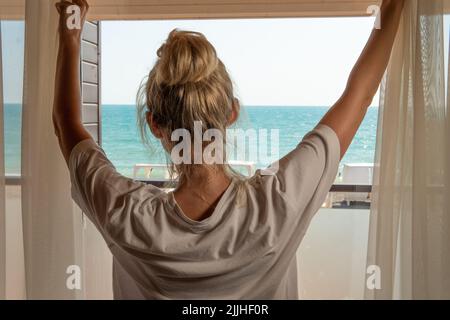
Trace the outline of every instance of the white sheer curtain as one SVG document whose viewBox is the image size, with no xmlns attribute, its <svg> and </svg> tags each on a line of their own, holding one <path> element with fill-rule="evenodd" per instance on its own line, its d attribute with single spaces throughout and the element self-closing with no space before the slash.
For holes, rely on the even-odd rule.
<svg viewBox="0 0 450 320">
<path fill-rule="evenodd" d="M 77 265 L 77 244 L 74 240 L 80 217 L 73 212 L 67 169 L 61 156 L 53 130 L 51 113 L 52 107 L 56 54 L 57 56 L 57 16 L 54 12 L 54 1 L 31 0 L 26 2 L 25 27 L 25 63 L 22 143 L 22 203 L 27 299 L 50 298 L 77 298 L 77 290 L 69 291 L 66 287 L 66 268 L 71 265 Z"/>
<path fill-rule="evenodd" d="M 398 36 L 382 90 L 374 180 L 374 189 L 370 223 L 368 257 L 368 265 L 377 265 L 381 272 L 381 289 L 366 289 L 366 298 L 379 299 L 417 299 L 450 298 L 450 197 L 450 160 L 447 156 L 449 133 L 445 100 L 445 81 L 443 37 L 443 0 L 408 0 L 406 5 Z"/>
<path fill-rule="evenodd" d="M 109 298 L 111 275 L 108 271 L 111 267 L 97 234 L 90 225 L 84 224 L 82 215 L 71 199 L 69 175 L 55 136 L 52 121 L 52 113 L 57 52 L 57 32 L 58 18 L 54 0 L 26 0 L 25 27 L 25 65 L 22 146 L 22 203 L 27 299 L 66 299 L 89 298 Z M 81 272 L 81 288 L 77 288 L 75 278 L 70 278 L 74 287 L 66 286 L 67 278 L 76 271 L 78 267 Z M 86 241 L 96 241 L 87 247 Z M 77 266 L 71 270 L 69 266 Z"/>
<path fill-rule="evenodd" d="M 3 102 L 3 81 L 2 58 L 2 43 L 1 22 L 0 24 L 0 299 L 5 299 L 6 295 L 6 228 L 5 205 L 5 174 L 4 151 L 4 128 L 3 126 L 4 122 L 3 118 L 4 113 Z"/>
</svg>

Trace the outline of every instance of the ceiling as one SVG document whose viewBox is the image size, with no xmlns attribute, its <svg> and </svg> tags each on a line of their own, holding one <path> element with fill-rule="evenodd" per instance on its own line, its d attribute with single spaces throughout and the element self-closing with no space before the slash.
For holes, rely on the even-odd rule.
<svg viewBox="0 0 450 320">
<path fill-rule="evenodd" d="M 379 4 L 380 0 L 281 0 L 277 1 L 271 0 L 88 0 L 90 6 L 89 19 L 95 20 L 158 19 L 187 19 L 228 18 L 257 18 L 280 17 L 319 17 L 342 16 L 358 16 L 369 15 L 368 10 L 369 6 Z M 23 19 L 25 0 L 0 0 L 0 19 Z M 450 14 L 450 0 L 445 0 L 447 10 Z"/>
</svg>

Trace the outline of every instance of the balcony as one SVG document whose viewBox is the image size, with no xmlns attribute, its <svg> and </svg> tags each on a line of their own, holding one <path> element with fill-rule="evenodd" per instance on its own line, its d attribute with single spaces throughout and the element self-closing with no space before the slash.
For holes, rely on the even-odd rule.
<svg viewBox="0 0 450 320">
<path fill-rule="evenodd" d="M 298 260 L 298 266 L 299 294 L 302 299 L 363 299 L 364 292 L 367 244 L 368 240 L 369 208 L 361 209 L 353 204 L 348 207 L 332 208 L 322 208 L 314 218 L 297 254 Z M 6 269 L 7 274 L 6 289 L 8 299 L 25 299 L 25 275 L 21 210 L 21 196 L 20 181 L 18 177 L 9 177 L 7 181 L 6 194 L 6 242 L 7 246 L 6 257 L 7 264 Z M 362 191 L 368 191 L 369 187 L 334 185 L 332 190 L 349 192 L 353 190 Z M 109 296 L 97 296 L 96 298 L 112 298 Z M 103 241 L 99 236 L 95 241 Z"/>
</svg>

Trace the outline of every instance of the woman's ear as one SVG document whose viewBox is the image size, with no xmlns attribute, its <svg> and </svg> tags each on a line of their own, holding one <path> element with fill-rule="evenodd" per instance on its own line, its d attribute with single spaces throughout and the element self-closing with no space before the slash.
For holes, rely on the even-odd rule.
<svg viewBox="0 0 450 320">
<path fill-rule="evenodd" d="M 232 110 L 230 116 L 228 125 L 230 126 L 234 124 L 237 120 L 239 116 L 240 112 L 240 104 L 238 99 L 234 98 L 233 101 L 232 106 Z"/>
<path fill-rule="evenodd" d="M 151 112 L 147 112 L 146 117 L 147 115 L 147 121 L 150 129 L 152 133 L 157 139 L 161 139 L 163 136 L 161 128 L 159 127 L 153 119 Z"/>
</svg>

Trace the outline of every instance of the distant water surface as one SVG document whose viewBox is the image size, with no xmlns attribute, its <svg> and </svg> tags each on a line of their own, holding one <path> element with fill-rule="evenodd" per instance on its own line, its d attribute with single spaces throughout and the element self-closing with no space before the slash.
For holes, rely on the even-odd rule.
<svg viewBox="0 0 450 320">
<path fill-rule="evenodd" d="M 136 111 L 134 105 L 102 105 L 102 145 L 107 155 L 119 171 L 126 175 L 131 175 L 134 164 L 139 163 L 166 163 L 165 154 L 158 141 L 153 140 L 151 149 L 146 148 L 141 142 L 136 125 Z M 279 152 L 281 158 L 295 147 L 306 133 L 310 131 L 327 111 L 328 107 L 265 107 L 252 106 L 244 108 L 240 119 L 235 127 L 246 129 L 279 129 Z M 369 108 L 367 115 L 352 144 L 341 163 L 348 163 L 373 162 L 375 149 L 378 108 Z M 5 104 L 5 164 L 7 173 L 20 173 L 20 140 L 21 106 L 16 104 Z M 257 163 L 257 167 L 265 167 L 269 163 Z"/>
</svg>

